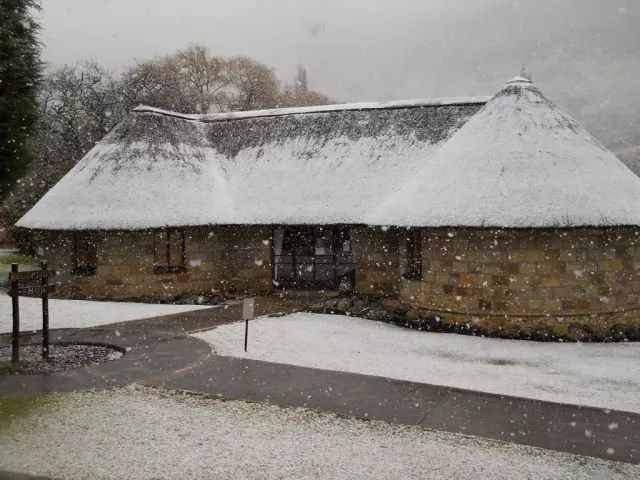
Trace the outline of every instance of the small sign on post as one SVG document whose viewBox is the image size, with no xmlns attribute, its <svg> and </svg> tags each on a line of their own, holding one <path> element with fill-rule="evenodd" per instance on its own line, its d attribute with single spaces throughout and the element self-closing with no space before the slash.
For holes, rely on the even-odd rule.
<svg viewBox="0 0 640 480">
<path fill-rule="evenodd" d="M 19 347 L 20 327 L 19 296 L 23 295 L 40 296 L 42 301 L 42 310 L 43 322 L 42 335 L 43 339 L 42 348 L 42 358 L 47 361 L 49 357 L 49 321 L 48 294 L 54 291 L 55 287 L 49 284 L 50 277 L 55 276 L 56 272 L 47 270 L 47 262 L 41 262 L 41 270 L 21 272 L 19 270 L 18 264 L 12 264 L 9 279 L 10 293 L 12 300 L 13 321 L 12 330 L 12 362 L 15 363 L 19 362 Z"/>
<path fill-rule="evenodd" d="M 255 298 L 246 298 L 243 300 L 242 311 L 242 317 L 245 322 L 244 352 L 247 352 L 248 342 L 248 332 L 249 320 L 254 319 L 255 315 Z"/>
</svg>

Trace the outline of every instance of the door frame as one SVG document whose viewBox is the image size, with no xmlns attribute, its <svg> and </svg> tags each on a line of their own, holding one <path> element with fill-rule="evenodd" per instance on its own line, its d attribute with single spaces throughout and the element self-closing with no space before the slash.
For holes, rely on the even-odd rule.
<svg viewBox="0 0 640 480">
<path fill-rule="evenodd" d="M 277 225 L 273 227 L 271 252 L 272 260 L 272 278 L 273 284 L 277 289 L 308 290 L 338 290 L 344 277 L 348 277 L 353 287 L 355 276 L 355 262 L 353 258 L 353 245 L 351 241 L 351 226 L 347 225 Z M 290 265 L 294 276 L 300 265 L 297 260 L 295 250 L 288 254 L 284 254 L 282 249 L 280 255 L 276 253 L 276 229 L 282 229 L 282 244 L 286 235 L 286 229 L 293 229 L 298 230 L 311 229 L 313 237 L 313 253 L 309 256 L 312 260 L 311 264 L 313 268 L 313 278 L 310 282 L 299 278 L 289 279 L 277 276 L 278 265 L 282 265 L 278 257 L 283 257 L 291 255 L 291 264 L 283 262 Z M 316 255 L 317 239 L 317 228 L 332 229 L 332 253 L 328 255 Z M 347 231 L 350 244 L 349 261 L 340 260 L 343 256 L 337 248 L 336 232 Z M 323 264 L 317 261 L 318 258 L 332 258 L 331 263 L 324 263 L 324 265 L 333 265 L 333 276 L 327 280 L 317 279 L 317 266 Z"/>
</svg>

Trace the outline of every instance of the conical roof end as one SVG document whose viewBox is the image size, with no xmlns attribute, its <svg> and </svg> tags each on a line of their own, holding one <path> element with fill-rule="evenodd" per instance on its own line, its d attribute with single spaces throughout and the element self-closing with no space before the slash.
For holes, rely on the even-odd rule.
<svg viewBox="0 0 640 480">
<path fill-rule="evenodd" d="M 508 81 L 492 99 L 448 140 L 435 155 L 426 162 L 420 174 L 412 178 L 372 214 L 370 223 L 381 225 L 424 226 L 566 227 L 575 226 L 640 225 L 640 179 L 595 139 L 576 121 L 547 99 L 530 78 L 520 75 Z"/>
</svg>

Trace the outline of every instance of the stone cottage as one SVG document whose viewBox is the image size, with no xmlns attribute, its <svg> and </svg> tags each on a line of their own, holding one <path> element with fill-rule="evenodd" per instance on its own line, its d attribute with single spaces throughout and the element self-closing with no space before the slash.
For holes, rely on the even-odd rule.
<svg viewBox="0 0 640 480">
<path fill-rule="evenodd" d="M 571 330 L 603 332 L 640 325 L 636 312 L 640 307 L 640 180 L 571 118 L 559 110 L 529 79 L 518 77 L 510 81 L 492 98 L 461 98 L 369 104 L 353 104 L 192 116 L 140 106 L 108 134 L 16 224 L 33 235 L 40 252 L 61 274 L 61 294 L 72 297 L 171 299 L 181 295 L 267 293 L 282 289 L 331 290 L 349 288 L 362 295 L 387 297 L 415 316 L 437 317 L 439 321 L 475 326 L 491 333 L 548 328 L 571 337 Z"/>
</svg>

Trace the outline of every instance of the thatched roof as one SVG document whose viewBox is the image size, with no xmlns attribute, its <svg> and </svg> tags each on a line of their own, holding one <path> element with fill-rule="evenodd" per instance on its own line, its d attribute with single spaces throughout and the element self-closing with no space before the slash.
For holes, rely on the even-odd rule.
<svg viewBox="0 0 640 480">
<path fill-rule="evenodd" d="M 367 217 L 366 223 L 405 226 L 486 226 L 509 227 L 564 227 L 581 226 L 640 225 L 640 179 L 573 119 L 561 111 L 528 79 L 519 77 L 512 80 L 442 146 L 399 191 L 387 199 Z"/>
<path fill-rule="evenodd" d="M 640 180 L 574 120 L 557 108 L 529 79 L 518 77 L 506 84 L 491 100 L 484 98 L 449 99 L 372 104 L 353 104 L 206 115 L 187 115 L 140 106 L 94 148 L 16 224 L 21 227 L 44 229 L 140 229 L 154 227 L 223 224 L 352 224 L 420 226 L 570 227 L 579 226 L 640 225 Z"/>
<path fill-rule="evenodd" d="M 382 104 L 355 104 L 210 115 L 186 115 L 144 107 L 137 108 L 98 144 L 17 223 L 20 227 L 63 230 L 86 229 L 140 229 L 152 227 L 223 224 L 321 224 L 362 223 L 376 205 L 404 184 L 426 164 L 439 146 L 487 101 L 486 97 L 402 102 Z"/>
</svg>

